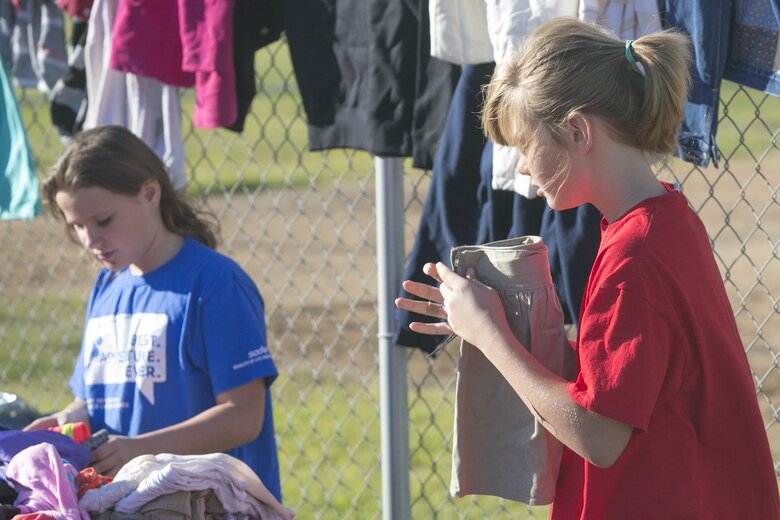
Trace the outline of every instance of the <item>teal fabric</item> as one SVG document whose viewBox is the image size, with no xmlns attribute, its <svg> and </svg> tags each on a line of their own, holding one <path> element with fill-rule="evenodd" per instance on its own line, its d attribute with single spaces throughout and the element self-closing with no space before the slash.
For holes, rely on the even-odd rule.
<svg viewBox="0 0 780 520">
<path fill-rule="evenodd" d="M 0 65 L 0 123 L 0 189 L 0 220 L 10 220 L 31 219 L 40 213 L 41 209 L 39 188 L 34 161 L 28 145 L 26 133 L 21 117 L 13 89 L 6 70 Z"/>
</svg>

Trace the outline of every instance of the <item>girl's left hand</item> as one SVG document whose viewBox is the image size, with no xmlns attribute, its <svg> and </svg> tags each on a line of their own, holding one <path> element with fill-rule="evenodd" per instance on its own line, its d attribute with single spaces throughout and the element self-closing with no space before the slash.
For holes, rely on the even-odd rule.
<svg viewBox="0 0 780 520">
<path fill-rule="evenodd" d="M 139 439 L 116 435 L 110 435 L 107 441 L 91 452 L 91 464 L 95 469 L 96 472 L 102 475 L 114 477 L 121 468 L 128 462 L 139 455 L 145 453 L 140 445 L 142 441 Z"/>
<path fill-rule="evenodd" d="M 447 319 L 447 314 L 442 305 L 443 299 L 439 287 L 409 280 L 402 282 L 403 290 L 421 299 L 397 298 L 394 303 L 398 308 L 422 315 L 443 319 Z M 430 335 L 448 335 L 453 332 L 447 322 L 411 322 L 409 328 L 415 332 Z M 434 263 L 426 263 L 423 267 L 423 272 L 437 282 L 441 282 Z"/>
</svg>

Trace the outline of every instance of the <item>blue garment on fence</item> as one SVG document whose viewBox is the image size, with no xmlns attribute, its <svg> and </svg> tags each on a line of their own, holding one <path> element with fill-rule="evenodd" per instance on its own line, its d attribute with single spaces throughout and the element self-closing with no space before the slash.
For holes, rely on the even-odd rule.
<svg viewBox="0 0 780 520">
<path fill-rule="evenodd" d="M 452 246 L 476 243 L 479 208 L 477 190 L 481 180 L 478 173 L 485 143 L 479 120 L 479 107 L 482 101 L 480 87 L 489 80 L 494 67 L 493 63 L 463 66 L 448 112 L 442 137 L 434 157 L 432 179 L 425 202 L 416 239 L 402 278 L 430 284 L 431 279 L 422 273 L 424 263 L 449 259 Z M 418 334 L 407 328 L 412 321 L 426 321 L 431 322 L 436 320 L 396 308 L 396 328 L 394 344 L 417 347 L 430 352 L 442 338 Z M 400 288 L 402 297 L 412 296 Z M 488 171 L 492 170 L 492 161 L 489 161 Z"/>
<path fill-rule="evenodd" d="M 435 156 L 431 182 L 414 245 L 405 268 L 403 279 L 431 284 L 431 279 L 422 273 L 425 262 L 449 261 L 451 247 L 484 243 L 525 235 L 540 235 L 547 245 L 552 276 L 567 324 L 576 321 L 589 272 L 599 245 L 601 215 L 590 205 L 560 212 L 550 210 L 544 198 L 528 199 L 514 192 L 492 189 L 492 143 L 485 140 L 478 117 L 482 101 L 481 86 L 489 81 L 494 64 L 464 65 L 449 109 L 442 138 Z M 396 308 L 396 329 L 393 342 L 397 345 L 415 347 L 430 352 L 442 341 L 441 337 L 418 334 L 408 328 L 412 321 L 431 322 L 436 320 Z M 400 288 L 400 296 L 410 298 L 410 294 Z"/>
<path fill-rule="evenodd" d="M 779 48 L 780 42 L 780 0 L 736 0 L 733 4 L 735 16 L 729 41 L 728 54 L 724 74 L 724 78 L 761 91 L 780 96 L 780 74 L 777 69 L 777 61 L 780 56 Z M 712 9 L 708 3 L 707 9 Z"/>
<path fill-rule="evenodd" d="M 715 140 L 718 121 L 718 105 L 720 97 L 720 87 L 726 60 L 728 43 L 730 0 L 708 0 L 706 6 L 704 0 L 666 0 L 663 19 L 665 27 L 679 28 L 691 36 L 694 61 L 692 69 L 692 85 L 684 110 L 684 119 L 678 134 L 678 153 L 680 158 L 702 167 L 707 165 L 711 158 L 717 167 L 718 154 Z"/>
<path fill-rule="evenodd" d="M 0 175 L 0 220 L 30 219 L 41 213 L 39 188 L 35 165 L 28 143 L 25 128 L 20 115 L 14 91 L 4 66 L 0 65 L 0 88 L 3 92 L 0 96 L 0 164 L 2 171 Z"/>
<path fill-rule="evenodd" d="M 780 42 L 780 0 L 666 0 L 663 18 L 664 26 L 680 29 L 690 35 L 694 54 L 692 73 L 692 86 L 684 111 L 684 120 L 678 135 L 678 151 L 680 158 L 699 166 L 707 166 L 710 158 L 717 167 L 718 152 L 716 141 L 721 80 L 725 79 L 775 95 L 780 95 L 780 76 L 775 66 Z"/>
</svg>

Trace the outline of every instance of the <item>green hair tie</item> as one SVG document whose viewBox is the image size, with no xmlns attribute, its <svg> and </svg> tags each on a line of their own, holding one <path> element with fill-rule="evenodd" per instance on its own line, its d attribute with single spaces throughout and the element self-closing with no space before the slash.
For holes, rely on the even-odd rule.
<svg viewBox="0 0 780 520">
<path fill-rule="evenodd" d="M 626 59 L 630 65 L 635 65 L 636 61 L 632 53 L 631 44 L 632 44 L 634 40 L 626 40 L 625 43 L 625 55 Z"/>
</svg>

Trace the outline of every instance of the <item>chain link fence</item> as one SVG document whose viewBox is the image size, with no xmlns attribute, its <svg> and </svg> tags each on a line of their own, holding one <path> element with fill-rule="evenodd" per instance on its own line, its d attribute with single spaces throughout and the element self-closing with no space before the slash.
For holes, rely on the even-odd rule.
<svg viewBox="0 0 780 520">
<path fill-rule="evenodd" d="M 191 128 L 192 91 L 182 91 L 190 194 L 214 211 L 221 223 L 223 240 L 220 249 L 237 260 L 256 281 L 265 300 L 270 345 L 281 373 L 273 388 L 284 500 L 302 518 L 365 519 L 382 517 L 376 294 L 375 192 L 372 157 L 349 149 L 314 154 L 307 151 L 305 119 L 284 41 L 258 52 L 258 93 L 242 134 Z M 775 461 L 780 462 L 780 371 L 777 364 L 780 353 L 780 258 L 779 149 L 780 104 L 776 98 L 724 83 L 719 136 L 722 158 L 719 166 L 700 169 L 673 159 L 660 168 L 659 176 L 677 180 L 707 226 L 750 361 Z M 67 381 L 79 347 L 85 303 L 96 268 L 76 246 L 66 241 L 61 226 L 45 212 L 31 222 L 3 222 L 0 226 L 3 265 L 0 269 L 0 391 L 17 393 L 42 413 L 59 408 L 70 400 Z M 488 497 L 451 498 L 448 494 L 455 380 L 456 355 L 446 351 L 431 361 L 412 348 L 407 353 L 411 518 L 545 518 L 548 510 Z M 48 99 L 36 90 L 19 89 L 17 95 L 41 177 L 63 148 L 50 122 Z M 411 249 L 431 175 L 406 166 L 404 175 L 406 251 Z"/>
</svg>

